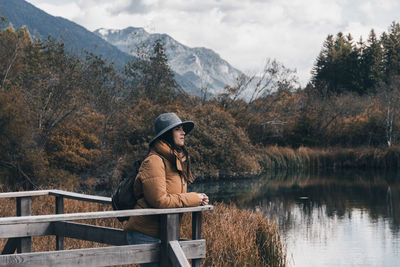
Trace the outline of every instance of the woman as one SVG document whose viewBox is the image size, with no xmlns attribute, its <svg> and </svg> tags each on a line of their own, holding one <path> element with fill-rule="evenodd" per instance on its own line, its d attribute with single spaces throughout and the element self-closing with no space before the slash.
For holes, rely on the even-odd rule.
<svg viewBox="0 0 400 267">
<path fill-rule="evenodd" d="M 171 208 L 186 207 L 202 205 L 207 205 L 209 201 L 207 195 L 203 193 L 187 192 L 187 183 L 191 183 L 194 179 L 190 170 L 190 158 L 184 146 L 185 138 L 185 134 L 189 133 L 194 127 L 194 123 L 191 121 L 182 122 L 175 113 L 165 113 L 158 116 L 155 121 L 155 127 L 156 135 L 150 142 L 150 152 L 146 159 L 143 161 L 134 185 L 134 195 L 138 200 L 135 209 L 154 208 Z M 127 239 L 129 244 L 139 244 L 160 242 L 160 220 L 159 216 L 131 216 L 124 228 L 127 232 Z M 150 264 L 144 266 L 154 266 Z"/>
</svg>

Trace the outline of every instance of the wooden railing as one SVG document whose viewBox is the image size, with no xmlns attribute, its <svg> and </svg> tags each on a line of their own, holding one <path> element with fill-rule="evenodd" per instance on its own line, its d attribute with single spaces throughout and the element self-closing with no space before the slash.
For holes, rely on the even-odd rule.
<svg viewBox="0 0 400 267">
<path fill-rule="evenodd" d="M 205 258 L 206 246 L 205 240 L 201 238 L 201 223 L 202 211 L 213 210 L 213 205 L 183 208 L 161 209 L 145 209 L 114 211 L 100 211 L 64 214 L 64 198 L 107 204 L 111 204 L 111 199 L 107 197 L 88 195 L 58 190 L 41 190 L 20 192 L 0 193 L 0 198 L 16 198 L 17 217 L 0 217 L 0 238 L 8 238 L 7 242 L 0 256 L 0 266 L 107 266 L 159 262 L 161 266 L 190 266 L 188 260 L 192 258 L 192 266 L 201 266 L 201 259 Z M 126 233 L 120 229 L 111 228 L 79 223 L 69 222 L 75 220 L 111 218 L 141 215 L 161 215 L 161 244 L 128 245 L 126 239 Z M 33 196 L 51 195 L 55 197 L 56 214 L 50 215 L 39 215 L 31 216 L 31 201 Z M 31 253 L 31 236 L 56 235 L 56 251 L 40 252 Z M 68 237 L 112 245 L 107 247 L 64 250 L 64 237 Z M 192 212 L 192 240 L 179 241 L 179 214 Z"/>
</svg>

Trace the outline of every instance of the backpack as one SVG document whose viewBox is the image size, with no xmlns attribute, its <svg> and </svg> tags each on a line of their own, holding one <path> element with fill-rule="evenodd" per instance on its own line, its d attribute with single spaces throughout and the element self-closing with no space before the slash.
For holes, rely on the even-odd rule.
<svg viewBox="0 0 400 267">
<path fill-rule="evenodd" d="M 111 199 L 112 201 L 112 206 L 113 210 L 120 210 L 133 209 L 136 204 L 137 200 L 134 196 L 134 183 L 139 170 L 141 164 L 141 160 L 136 160 L 133 165 L 133 169 L 123 177 L 121 181 L 112 195 Z M 125 217 L 116 217 L 121 222 L 129 219 L 129 216 Z"/>
<path fill-rule="evenodd" d="M 135 180 L 140 168 L 142 161 L 140 160 L 136 160 L 133 165 L 129 166 L 122 166 L 123 170 L 122 172 L 121 181 L 112 195 L 111 199 L 112 201 L 112 206 L 113 210 L 121 210 L 132 209 L 135 207 L 137 200 L 134 196 L 134 186 Z M 128 220 L 129 216 L 124 217 L 116 217 L 121 222 Z M 162 160 L 165 167 L 166 167 L 165 163 L 164 158 L 160 156 Z M 126 164 L 126 160 L 124 163 Z"/>
</svg>

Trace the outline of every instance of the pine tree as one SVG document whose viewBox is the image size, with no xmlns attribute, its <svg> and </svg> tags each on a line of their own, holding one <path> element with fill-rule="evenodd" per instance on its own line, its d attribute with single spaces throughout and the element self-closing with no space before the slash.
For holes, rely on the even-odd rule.
<svg viewBox="0 0 400 267">
<path fill-rule="evenodd" d="M 332 93 L 339 94 L 348 91 L 356 92 L 362 95 L 363 91 L 362 86 L 359 82 L 360 80 L 359 76 L 360 54 L 361 52 L 354 43 L 351 35 L 349 34 L 346 36 L 339 32 L 334 39 L 333 35 L 329 35 L 324 43 L 323 48 L 316 62 L 312 71 L 312 83 L 320 92 L 325 91 Z"/>
<path fill-rule="evenodd" d="M 380 41 L 378 40 L 374 30 L 371 30 L 365 47 L 362 48 L 361 63 L 360 69 L 363 75 L 361 76 L 364 89 L 367 92 L 374 92 L 379 83 L 382 81 L 383 71 L 383 63 L 382 59 L 383 55 L 382 47 Z"/>
<path fill-rule="evenodd" d="M 144 54 L 143 53 L 139 54 L 139 60 L 127 64 L 126 73 L 133 81 L 134 86 L 139 89 L 140 95 L 143 95 L 155 102 L 167 102 L 175 96 L 179 92 L 183 92 L 179 85 L 175 81 L 173 72 L 168 65 L 168 60 L 162 43 L 159 39 L 154 42 L 153 50 L 150 55 Z"/>
<path fill-rule="evenodd" d="M 395 76 L 400 75 L 400 24 L 393 22 L 390 27 L 388 34 L 384 33 L 381 38 L 383 49 L 383 60 L 385 77 L 384 77 L 386 84 Z"/>
<path fill-rule="evenodd" d="M 335 78 L 335 71 L 333 71 L 333 65 L 334 57 L 333 59 L 334 44 L 334 40 L 333 35 L 328 35 L 328 36 L 324 43 L 321 51 L 312 70 L 312 82 L 316 87 L 321 88 L 325 88 L 330 91 L 332 90 L 332 81 L 334 84 Z"/>
</svg>

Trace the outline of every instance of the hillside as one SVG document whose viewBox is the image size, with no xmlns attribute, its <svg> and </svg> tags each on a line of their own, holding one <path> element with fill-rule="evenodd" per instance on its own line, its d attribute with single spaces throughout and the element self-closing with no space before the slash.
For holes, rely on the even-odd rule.
<svg viewBox="0 0 400 267">
<path fill-rule="evenodd" d="M 233 67 L 212 50 L 205 48 L 191 48 L 182 44 L 166 34 L 151 34 L 147 32 L 142 28 L 129 27 L 121 30 L 99 29 L 95 31 L 96 34 L 117 47 L 122 51 L 137 57 L 138 48 L 147 50 L 151 48 L 156 39 L 160 39 L 164 45 L 170 66 L 173 71 L 181 76 L 186 80 L 188 80 L 198 88 L 208 87 L 209 93 L 215 94 L 220 93 L 226 85 L 233 85 L 237 77 L 243 73 Z"/>
<path fill-rule="evenodd" d="M 14 28 L 19 28 L 27 26 L 33 38 L 45 40 L 50 36 L 64 43 L 67 51 L 71 51 L 79 56 L 83 56 L 85 51 L 90 51 L 114 63 L 118 66 L 122 66 L 134 57 L 123 52 L 96 35 L 79 25 L 64 18 L 52 16 L 23 0 L 2 0 L 0 4 L 0 14 L 6 18 L 8 22 L 12 24 Z M 9 25 L 7 23 L 3 28 Z"/>
<path fill-rule="evenodd" d="M 171 67 L 174 72 L 177 83 L 186 91 L 192 95 L 201 95 L 200 88 L 205 87 L 209 88 L 209 93 L 216 93 L 221 92 L 225 85 L 234 83 L 235 79 L 241 72 L 235 69 L 227 62 L 219 57 L 216 53 L 209 49 L 203 48 L 190 48 L 181 44 L 167 35 L 155 34 L 149 34 L 143 31 L 139 36 L 140 28 L 131 27 L 124 30 L 105 30 L 92 32 L 77 24 L 61 17 L 56 17 L 52 16 L 23 0 L 3 0 L 0 4 L 0 15 L 6 18 L 8 22 L 0 25 L 3 29 L 7 27 L 11 24 L 16 29 L 27 26 L 31 36 L 35 39 L 46 40 L 49 36 L 60 42 L 64 43 L 66 50 L 82 58 L 89 52 L 98 55 L 122 69 L 126 63 L 136 58 L 136 55 L 131 48 L 143 43 L 149 47 L 153 44 L 155 39 L 160 39 L 164 42 Z"/>
</svg>

